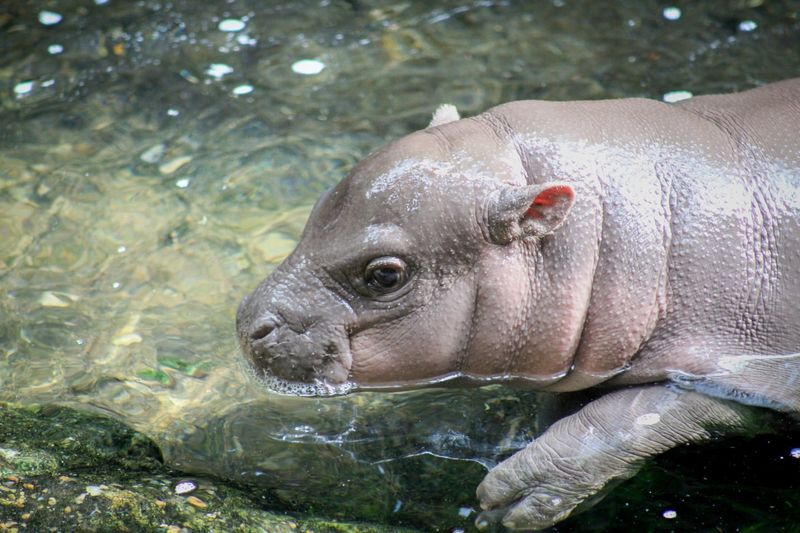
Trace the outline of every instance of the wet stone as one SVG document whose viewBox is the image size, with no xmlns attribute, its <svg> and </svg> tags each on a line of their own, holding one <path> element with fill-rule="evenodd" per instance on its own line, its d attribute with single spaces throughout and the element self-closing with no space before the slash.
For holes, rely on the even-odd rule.
<svg viewBox="0 0 800 533">
<path fill-rule="evenodd" d="M 117 336 L 112 339 L 112 344 L 116 346 L 129 346 L 135 344 L 141 343 L 143 339 L 142 336 L 137 333 L 128 333 L 121 335 Z"/>
<path fill-rule="evenodd" d="M 208 507 L 208 504 L 199 498 L 195 496 L 188 496 L 186 499 L 187 503 L 196 508 L 200 509 L 204 509 Z"/>
<path fill-rule="evenodd" d="M 162 143 L 154 145 L 145 151 L 139 156 L 141 160 L 147 163 L 155 164 L 161 161 L 164 156 L 166 152 L 166 145 Z"/>
<path fill-rule="evenodd" d="M 168 161 L 164 163 L 159 166 L 159 172 L 165 175 L 169 175 L 174 173 L 187 164 L 192 161 L 192 156 L 182 156 Z"/>
<path fill-rule="evenodd" d="M 175 486 L 174 490 L 176 494 L 181 495 L 186 495 L 190 494 L 195 491 L 198 487 L 197 481 L 192 480 L 180 480 Z"/>
</svg>

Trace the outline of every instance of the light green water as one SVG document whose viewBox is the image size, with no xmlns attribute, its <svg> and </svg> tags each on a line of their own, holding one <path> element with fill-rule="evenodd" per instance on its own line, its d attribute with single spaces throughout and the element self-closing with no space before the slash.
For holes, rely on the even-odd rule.
<svg viewBox="0 0 800 533">
<path fill-rule="evenodd" d="M 672 91 L 728 92 L 800 74 L 800 7 L 797 2 L 739 0 L 696 3 L 553 1 L 530 2 L 262 1 L 10 1 L 0 4 L 0 399 L 78 404 L 107 413 L 152 436 L 163 447 L 168 464 L 192 472 L 206 472 L 271 488 L 285 506 L 442 527 L 466 527 L 475 502 L 471 494 L 482 467 L 433 456 L 492 460 L 524 444 L 534 434 L 532 397 L 495 390 L 394 395 L 365 395 L 321 401 L 272 397 L 248 377 L 235 342 L 233 323 L 237 302 L 293 248 L 313 202 L 360 158 L 387 141 L 424 126 L 439 102 L 454 102 L 465 116 L 505 101 L 524 98 L 565 99 L 646 96 L 660 99 Z M 347 505 L 333 503 L 328 493 L 336 488 Z M 441 487 L 452 476 L 464 485 Z"/>
</svg>

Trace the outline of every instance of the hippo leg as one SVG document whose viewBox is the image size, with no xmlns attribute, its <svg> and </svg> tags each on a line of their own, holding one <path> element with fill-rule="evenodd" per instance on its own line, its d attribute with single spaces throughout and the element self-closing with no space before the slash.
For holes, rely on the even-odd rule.
<svg viewBox="0 0 800 533">
<path fill-rule="evenodd" d="M 497 519 L 510 529 L 536 529 L 548 527 L 570 515 L 579 505 L 593 503 L 597 495 L 617 482 L 632 477 L 639 469 L 645 460 L 681 444 L 705 441 L 724 434 L 754 433 L 767 430 L 761 411 L 753 407 L 675 387 L 656 385 L 616 391 L 591 402 L 576 413 L 557 422 L 535 441 L 490 471 L 476 490 L 485 512 L 477 518 L 476 525 L 480 528 Z"/>
<path fill-rule="evenodd" d="M 704 375 L 695 375 L 683 372 L 675 372 L 670 375 L 671 380 L 681 387 L 714 396 L 733 399 L 741 403 L 763 407 L 787 413 L 800 413 L 800 353 L 780 355 L 744 355 L 727 357 L 721 356 L 716 363 L 718 371 Z"/>
</svg>

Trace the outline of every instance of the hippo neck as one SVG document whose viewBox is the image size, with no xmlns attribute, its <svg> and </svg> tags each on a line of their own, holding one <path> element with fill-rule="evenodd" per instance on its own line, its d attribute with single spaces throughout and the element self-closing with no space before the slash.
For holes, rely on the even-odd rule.
<svg viewBox="0 0 800 533">
<path fill-rule="evenodd" d="M 571 257 L 580 263 L 572 268 L 578 271 L 589 288 L 583 315 L 570 369 L 567 375 L 549 388 L 558 391 L 580 390 L 606 381 L 624 372 L 641 347 L 651 336 L 666 313 L 667 252 L 670 238 L 669 213 L 662 211 L 661 190 L 656 176 L 642 176 L 642 183 L 651 183 L 649 198 L 643 203 L 629 197 L 629 190 L 617 180 L 602 179 L 603 185 L 584 209 L 585 219 L 593 220 L 600 227 L 592 232 L 585 222 L 575 221 L 580 227 L 578 233 L 585 235 L 583 250 L 577 249 Z"/>
<path fill-rule="evenodd" d="M 623 372 L 644 342 L 650 337 L 666 309 L 667 254 L 671 235 L 668 186 L 664 186 L 659 178 L 658 168 L 640 154 L 625 154 L 625 149 L 593 141 L 567 142 L 541 141 L 545 136 L 530 135 L 513 138 L 530 182 L 570 181 L 576 189 L 576 203 L 566 223 L 552 235 L 533 245 L 538 249 L 529 255 L 534 279 L 530 300 L 537 308 L 529 312 L 527 345 L 515 357 L 513 376 L 523 376 L 543 358 L 563 362 L 565 369 L 562 377 L 546 388 L 559 391 L 578 390 L 604 382 Z M 543 332 L 554 328 L 560 337 L 541 343 Z M 540 374 L 530 376 L 533 382 L 542 379 Z"/>
</svg>

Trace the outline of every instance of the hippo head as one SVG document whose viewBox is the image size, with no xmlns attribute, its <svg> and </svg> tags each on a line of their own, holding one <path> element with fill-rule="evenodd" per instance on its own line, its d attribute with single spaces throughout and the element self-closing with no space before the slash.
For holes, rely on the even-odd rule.
<svg viewBox="0 0 800 533">
<path fill-rule="evenodd" d="M 556 229 L 566 218 L 574 199 L 571 186 L 553 182 L 531 185 L 513 143 L 502 141 L 484 120 L 466 119 L 422 130 L 391 144 L 360 162 L 350 174 L 316 203 L 295 251 L 241 303 L 237 315 L 237 330 L 241 346 L 257 375 L 275 391 L 304 395 L 340 394 L 351 389 L 419 386 L 458 377 L 482 380 L 509 378 L 509 353 L 526 348 L 525 328 L 533 282 L 530 269 L 536 262 L 538 242 Z M 564 372 L 564 361 L 545 362 L 529 371 L 543 380 Z"/>
</svg>

